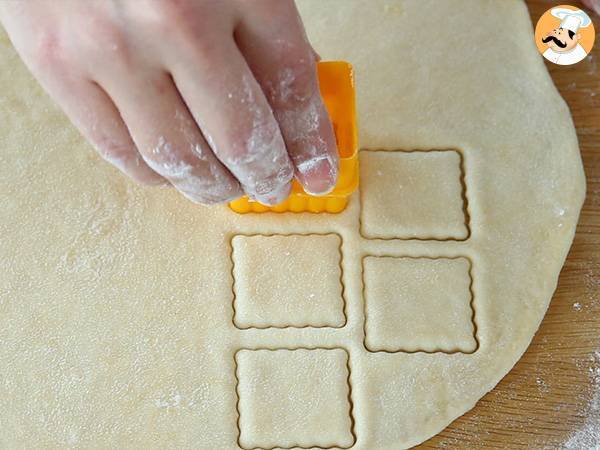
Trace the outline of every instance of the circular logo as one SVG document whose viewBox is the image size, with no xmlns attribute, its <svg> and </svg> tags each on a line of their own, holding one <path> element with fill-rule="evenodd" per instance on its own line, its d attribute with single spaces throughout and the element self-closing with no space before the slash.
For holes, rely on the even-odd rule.
<svg viewBox="0 0 600 450">
<path fill-rule="evenodd" d="M 536 26 L 535 39 L 538 49 L 545 59 L 555 64 L 562 65 L 571 65 L 582 61 L 592 50 L 595 39 L 595 30 L 591 19 L 588 14 L 579 8 L 568 5 L 561 5 L 550 9 L 540 18 Z"/>
</svg>

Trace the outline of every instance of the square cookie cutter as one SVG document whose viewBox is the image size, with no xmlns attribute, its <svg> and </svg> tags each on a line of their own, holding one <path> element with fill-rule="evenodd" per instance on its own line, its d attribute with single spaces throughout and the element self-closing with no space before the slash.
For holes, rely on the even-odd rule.
<svg viewBox="0 0 600 450">
<path fill-rule="evenodd" d="M 333 191 L 326 195 L 316 196 L 306 193 L 300 183 L 294 178 L 290 195 L 282 204 L 271 206 L 266 206 L 245 196 L 229 203 L 229 207 L 234 211 L 239 214 L 272 212 L 279 213 L 289 212 L 334 213 L 340 213 L 345 209 L 352 194 L 359 186 L 358 133 L 356 115 L 355 89 L 353 71 L 351 64 L 342 61 L 318 62 L 317 68 L 321 94 L 326 108 L 332 121 L 340 158 L 338 181 Z"/>
</svg>

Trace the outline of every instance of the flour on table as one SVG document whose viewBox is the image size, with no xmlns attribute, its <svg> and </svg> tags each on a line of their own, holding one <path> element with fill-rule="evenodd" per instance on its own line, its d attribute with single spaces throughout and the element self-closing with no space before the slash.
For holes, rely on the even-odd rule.
<svg viewBox="0 0 600 450">
<path fill-rule="evenodd" d="M 586 418 L 583 427 L 571 435 L 568 441 L 564 442 L 564 448 L 568 450 L 596 450 L 600 449 L 600 349 L 590 356 L 590 364 L 588 370 L 592 386 L 592 396 L 585 411 Z"/>
<path fill-rule="evenodd" d="M 140 188 L 100 159 L 29 75 L 2 31 L 0 35 L 0 344 L 0 448 L 169 448 L 203 450 L 238 448 L 310 447 L 392 450 L 414 446 L 433 436 L 470 409 L 508 373 L 529 345 L 545 313 L 574 235 L 585 186 L 577 139 L 567 106 L 560 98 L 531 39 L 531 23 L 525 3 L 514 0 L 298 0 L 311 43 L 324 60 L 346 60 L 354 65 L 360 141 L 360 188 L 342 214 L 236 215 L 226 207 L 200 208 L 173 190 Z M 265 104 L 259 109 L 251 78 L 221 100 L 254 113 L 237 145 L 253 155 L 228 160 L 228 167 L 283 165 L 279 181 L 293 175 L 277 129 Z M 154 143 L 156 168 L 187 179 L 191 169 L 170 159 L 170 135 Z M 568 443 L 572 448 L 595 444 L 597 399 L 590 405 L 587 426 Z M 295 122 L 305 124 L 308 140 L 317 129 L 315 109 L 308 108 Z M 592 272 L 585 283 L 591 299 L 599 284 Z M 245 179 L 264 195 L 275 186 Z M 280 147 L 273 161 L 268 147 Z M 505 36 L 509 45 L 498 45 L 498 36 Z M 199 159 L 210 155 L 191 148 Z"/>
</svg>

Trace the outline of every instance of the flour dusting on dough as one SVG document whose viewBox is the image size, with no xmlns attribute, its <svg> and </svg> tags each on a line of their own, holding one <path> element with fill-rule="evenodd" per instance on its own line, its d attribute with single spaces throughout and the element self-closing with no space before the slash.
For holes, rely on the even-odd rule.
<svg viewBox="0 0 600 450">
<path fill-rule="evenodd" d="M 137 238 L 134 234 L 123 240 L 115 239 L 140 221 L 139 211 L 131 206 L 139 200 L 129 185 L 124 183 L 106 184 L 103 196 L 93 196 L 86 193 L 82 194 L 81 199 L 82 203 L 77 216 L 72 241 L 65 252 L 61 257 L 57 269 L 71 275 L 75 274 L 94 280 L 100 279 L 107 269 L 116 265 L 125 265 L 133 261 L 132 247 L 136 245 Z"/>
<path fill-rule="evenodd" d="M 154 403 L 156 407 L 162 409 L 175 408 L 179 407 L 182 401 L 182 397 L 180 393 L 176 391 L 172 391 L 167 394 L 163 394 L 158 398 L 154 399 Z"/>
</svg>

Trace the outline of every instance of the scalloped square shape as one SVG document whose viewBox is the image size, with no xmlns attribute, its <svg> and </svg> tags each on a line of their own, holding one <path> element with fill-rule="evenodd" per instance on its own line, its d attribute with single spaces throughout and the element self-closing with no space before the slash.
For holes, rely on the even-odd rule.
<svg viewBox="0 0 600 450">
<path fill-rule="evenodd" d="M 257 328 L 266 328 L 343 327 L 346 322 L 344 310 L 341 263 L 341 237 L 336 234 L 314 235 L 271 235 L 235 236 L 232 241 L 233 252 L 234 302 L 234 325 L 240 329 Z"/>
<path fill-rule="evenodd" d="M 243 449 L 304 448 L 350 448 L 354 443 L 352 409 L 349 379 L 349 355 L 344 349 L 300 349 L 255 350 L 241 350 L 236 353 L 238 402 L 240 435 L 239 444 Z"/>
<path fill-rule="evenodd" d="M 452 150 L 434 151 L 361 151 L 361 232 L 365 238 L 373 239 L 465 240 L 469 237 L 468 218 L 466 211 L 466 193 L 463 188 L 462 156 L 456 151 Z"/>
<path fill-rule="evenodd" d="M 451 259 L 447 258 L 377 257 L 369 256 L 363 260 L 365 316 L 365 345 L 368 350 L 374 352 L 421 352 L 471 353 L 475 351 L 478 345 L 475 335 L 474 314 L 472 306 L 471 277 L 470 273 L 471 265 L 469 260 L 463 257 Z"/>
</svg>

